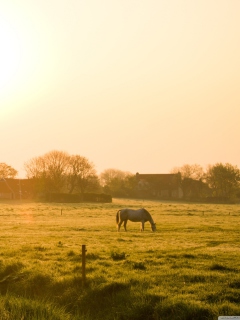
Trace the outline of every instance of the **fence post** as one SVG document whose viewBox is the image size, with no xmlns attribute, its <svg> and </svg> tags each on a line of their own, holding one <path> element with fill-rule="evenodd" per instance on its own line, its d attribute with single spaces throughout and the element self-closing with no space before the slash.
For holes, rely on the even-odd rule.
<svg viewBox="0 0 240 320">
<path fill-rule="evenodd" d="M 86 250 L 87 252 L 86 248 L 86 245 L 82 245 L 82 285 L 85 286 L 86 282 Z"/>
</svg>

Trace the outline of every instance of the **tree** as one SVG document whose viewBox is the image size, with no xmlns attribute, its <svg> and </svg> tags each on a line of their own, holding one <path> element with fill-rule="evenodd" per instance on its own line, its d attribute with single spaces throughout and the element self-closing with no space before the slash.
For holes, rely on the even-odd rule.
<svg viewBox="0 0 240 320">
<path fill-rule="evenodd" d="M 208 188 L 205 182 L 205 174 L 203 169 L 200 165 L 196 164 L 191 165 L 187 164 L 185 164 L 181 167 L 176 167 L 170 172 L 173 173 L 181 173 L 181 185 L 183 193 L 183 197 L 186 199 L 195 198 L 193 199 L 202 198 L 207 195 L 208 189 Z"/>
<path fill-rule="evenodd" d="M 18 171 L 13 168 L 5 163 L 0 163 L 0 179 L 13 178 L 15 178 L 18 173 Z"/>
<path fill-rule="evenodd" d="M 114 196 L 127 196 L 131 195 L 135 187 L 135 181 L 133 177 L 134 175 L 128 172 L 126 172 L 116 169 L 107 169 L 101 173 L 100 177 L 101 185 L 103 186 L 103 190 L 107 193 L 111 194 Z"/>
<path fill-rule="evenodd" d="M 47 168 L 47 176 L 49 185 L 52 192 L 60 192 L 64 191 L 64 188 L 66 184 L 66 175 L 70 157 L 68 153 L 61 151 L 57 151 L 55 150 L 45 154 L 44 159 L 45 164 Z"/>
<path fill-rule="evenodd" d="M 66 174 L 69 162 L 70 157 L 68 153 L 54 150 L 54 151 L 49 152 L 42 156 L 34 158 L 24 164 L 28 179 L 29 178 L 34 178 L 38 180 L 38 185 L 42 192 L 59 192 L 63 191 L 66 183 Z"/>
<path fill-rule="evenodd" d="M 134 174 L 129 174 L 125 177 L 124 181 L 125 179 L 124 187 L 126 196 L 135 197 L 136 197 L 136 192 L 137 186 L 136 175 Z"/>
<path fill-rule="evenodd" d="M 116 179 L 123 180 L 127 174 L 127 173 L 117 169 L 113 169 L 111 168 L 103 171 L 100 175 L 100 180 L 102 185 L 105 186 L 110 185 L 113 180 Z"/>
<path fill-rule="evenodd" d="M 46 169 L 45 162 L 43 157 L 36 157 L 29 160 L 29 161 L 24 164 L 24 166 L 26 173 L 27 178 L 31 179 L 32 178 L 42 178 L 42 177 L 46 171 Z"/>
<path fill-rule="evenodd" d="M 240 181 L 240 171 L 237 167 L 232 165 L 228 163 L 225 164 L 219 163 L 216 164 L 212 166 L 209 166 L 207 173 L 207 181 L 212 189 L 213 191 L 213 195 L 220 198 L 225 199 L 230 199 L 235 197 L 239 189 Z"/>
<path fill-rule="evenodd" d="M 97 189 L 100 187 L 98 178 L 95 171 L 94 166 L 88 159 L 82 156 L 78 155 L 72 155 L 69 159 L 67 174 L 68 187 L 69 193 L 71 193 L 75 190 L 80 190 L 81 194 L 83 194 L 87 189 L 91 188 L 91 190 Z"/>
<path fill-rule="evenodd" d="M 87 189 L 96 190 L 101 187 L 100 186 L 93 164 L 86 158 L 79 155 L 70 155 L 66 152 L 54 150 L 43 155 L 32 159 L 25 164 L 25 168 L 28 178 L 32 178 L 37 180 L 38 190 L 42 193 L 58 193 L 67 191 L 71 193 L 75 191 L 79 191 L 83 194 Z"/>
<path fill-rule="evenodd" d="M 181 174 L 182 179 L 186 178 L 190 178 L 195 180 L 199 180 L 204 178 L 204 171 L 202 167 L 200 165 L 196 164 L 191 165 L 187 164 L 185 164 L 181 167 L 176 167 L 171 170 L 171 173 L 176 173 L 180 172 Z"/>
</svg>

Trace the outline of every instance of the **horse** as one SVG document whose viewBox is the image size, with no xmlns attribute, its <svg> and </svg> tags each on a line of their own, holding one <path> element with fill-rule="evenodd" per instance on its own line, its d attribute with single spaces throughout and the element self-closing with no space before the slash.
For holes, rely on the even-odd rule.
<svg viewBox="0 0 240 320">
<path fill-rule="evenodd" d="M 120 228 L 123 222 L 124 222 L 124 227 L 125 231 L 127 231 L 126 229 L 127 221 L 129 220 L 133 222 L 141 222 L 141 226 L 140 230 L 143 231 L 144 231 L 144 223 L 148 221 L 150 222 L 152 231 L 156 231 L 156 225 L 153 220 L 153 219 L 150 214 L 147 210 L 143 208 L 136 210 L 125 208 L 127 209 L 122 209 L 117 212 L 116 216 L 116 220 L 118 231 L 120 231 Z"/>
</svg>

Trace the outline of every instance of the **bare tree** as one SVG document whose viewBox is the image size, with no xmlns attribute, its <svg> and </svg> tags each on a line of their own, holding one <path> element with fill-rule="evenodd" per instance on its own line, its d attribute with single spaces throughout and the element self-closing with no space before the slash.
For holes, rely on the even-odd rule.
<svg viewBox="0 0 240 320">
<path fill-rule="evenodd" d="M 180 172 L 181 174 L 182 179 L 186 178 L 190 178 L 195 180 L 199 180 L 204 178 L 204 171 L 202 167 L 200 165 L 196 164 L 191 165 L 187 164 L 184 164 L 184 165 L 180 167 L 176 167 L 171 170 L 171 173 L 176 173 Z"/>
<path fill-rule="evenodd" d="M 44 159 L 47 168 L 48 178 L 48 179 L 50 183 L 51 190 L 55 192 L 60 192 L 64 190 L 65 183 L 66 179 L 67 170 L 69 163 L 70 157 L 68 153 L 61 151 L 57 151 L 55 150 L 45 154 Z"/>
<path fill-rule="evenodd" d="M 18 171 L 13 168 L 5 163 L 0 163 L 0 178 L 2 179 L 11 178 L 15 178 L 18 173 Z"/>
<path fill-rule="evenodd" d="M 69 163 L 67 173 L 67 179 L 68 183 L 69 193 L 71 193 L 75 190 L 80 190 L 81 194 L 82 194 L 86 191 L 88 187 L 93 186 L 93 184 L 98 185 L 99 185 L 98 180 L 94 166 L 88 159 L 82 156 L 78 155 L 72 155 L 69 159 Z"/>
<path fill-rule="evenodd" d="M 34 158 L 25 163 L 25 168 L 28 178 L 33 178 L 37 179 L 39 189 L 43 192 L 53 192 L 58 193 L 68 190 L 69 193 L 80 190 L 82 194 L 89 188 L 96 190 L 100 185 L 93 164 L 85 157 L 78 155 L 70 155 L 65 152 L 55 150 L 50 152 L 49 152 L 42 156 Z"/>
<path fill-rule="evenodd" d="M 208 189 L 206 183 L 204 182 L 206 177 L 203 169 L 200 165 L 196 164 L 191 165 L 187 164 L 185 164 L 181 167 L 176 167 L 170 172 L 173 173 L 178 173 L 178 171 L 181 175 L 181 185 L 183 193 L 183 197 L 187 199 L 190 198 L 194 198 L 196 199 L 205 197 L 208 191 Z"/>
<path fill-rule="evenodd" d="M 44 174 L 46 171 L 46 166 L 44 161 L 44 157 L 36 157 L 29 160 L 29 161 L 24 164 L 24 166 L 26 173 L 27 178 L 41 178 Z"/>
<path fill-rule="evenodd" d="M 135 182 L 134 178 L 132 173 L 123 171 L 116 169 L 114 169 L 110 168 L 112 169 L 107 169 L 101 173 L 100 178 L 101 185 L 102 185 L 105 192 L 111 194 L 115 196 L 127 196 L 131 194 L 134 188 Z"/>
<path fill-rule="evenodd" d="M 129 172 L 125 172 L 117 169 L 110 168 L 103 171 L 100 175 L 100 180 L 103 186 L 108 185 L 110 185 L 112 181 L 117 179 L 118 180 L 123 180 L 126 176 L 130 174 Z"/>
<path fill-rule="evenodd" d="M 39 183 L 39 187 L 41 188 L 43 192 L 60 192 L 64 190 L 66 175 L 70 157 L 68 153 L 54 150 L 54 151 L 49 152 L 42 156 L 34 158 L 24 164 L 28 179 L 29 178 L 33 178 L 38 179 Z"/>
</svg>

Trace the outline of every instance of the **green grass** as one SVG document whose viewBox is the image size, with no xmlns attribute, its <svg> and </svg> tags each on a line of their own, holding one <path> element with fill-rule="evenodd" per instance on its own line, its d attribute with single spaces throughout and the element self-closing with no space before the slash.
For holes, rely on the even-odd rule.
<svg viewBox="0 0 240 320">
<path fill-rule="evenodd" d="M 52 204 L 17 202 L 0 202 L 1 223 L 0 228 L 1 237 L 0 246 L 0 320 L 37 319 L 72 319 L 99 320 L 97 319 L 134 320 L 149 319 L 153 320 L 164 319 L 216 319 L 220 315 L 240 315 L 240 236 L 240 205 L 228 205 L 202 204 L 113 199 L 113 203 L 105 204 Z M 151 232 L 150 224 L 146 223 L 144 232 L 140 233 L 140 224 L 128 222 L 128 232 L 117 232 L 115 217 L 117 210 L 124 207 L 139 208 L 143 206 L 148 210 L 157 224 L 157 232 Z M 82 284 L 81 246 L 86 244 L 86 285 Z"/>
</svg>

